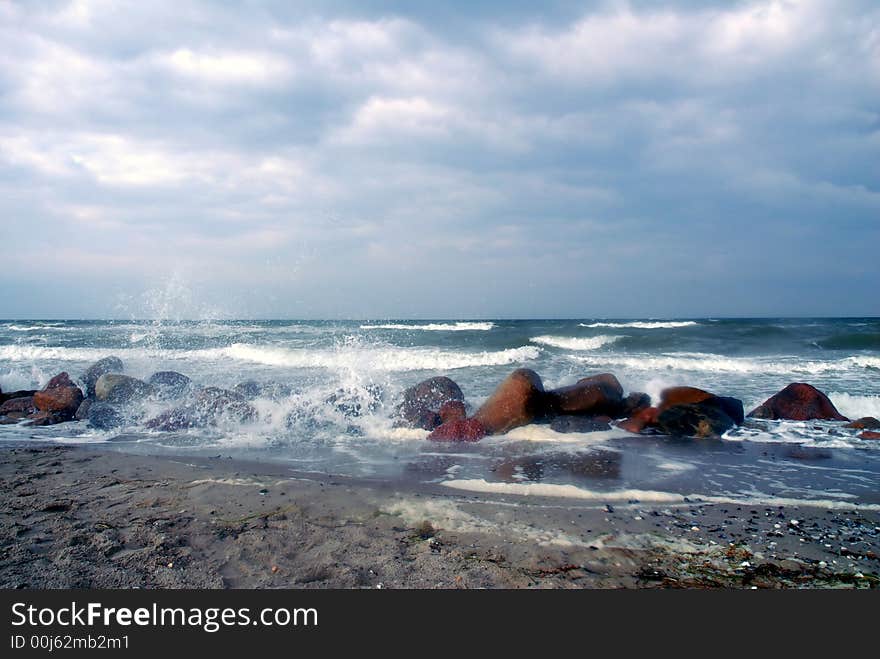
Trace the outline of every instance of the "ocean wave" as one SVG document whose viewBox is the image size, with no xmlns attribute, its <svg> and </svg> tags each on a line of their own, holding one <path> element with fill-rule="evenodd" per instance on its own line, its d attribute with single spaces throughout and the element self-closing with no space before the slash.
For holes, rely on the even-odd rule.
<svg viewBox="0 0 880 659">
<path fill-rule="evenodd" d="M 489 331 L 495 327 L 494 323 L 490 322 L 456 322 L 454 323 L 403 324 L 396 323 L 382 324 L 369 324 L 361 325 L 359 329 L 377 329 L 435 331 Z"/>
<path fill-rule="evenodd" d="M 583 338 L 542 335 L 530 338 L 530 342 L 539 344 L 568 350 L 583 351 L 595 350 L 623 338 L 622 336 L 601 335 L 593 337 L 587 337 Z"/>
<path fill-rule="evenodd" d="M 843 372 L 861 368 L 870 369 L 880 369 L 880 357 L 848 357 L 840 360 L 818 361 L 804 361 L 794 357 L 783 360 L 777 359 L 772 360 L 757 358 L 731 357 L 709 353 L 667 353 L 659 356 L 647 355 L 603 355 L 601 359 L 589 356 L 569 355 L 570 359 L 604 368 L 614 366 L 629 368 L 642 371 L 661 371 L 668 370 L 744 374 L 787 375 L 796 376 Z"/>
<path fill-rule="evenodd" d="M 699 325 L 694 321 L 633 321 L 631 322 L 618 323 L 612 322 L 599 322 L 588 324 L 580 323 L 579 326 L 589 328 L 625 328 L 648 329 L 671 329 Z"/>
<path fill-rule="evenodd" d="M 880 419 L 880 396 L 874 395 L 854 395 L 844 392 L 831 391 L 827 394 L 840 413 L 852 419 L 870 416 Z"/>
<path fill-rule="evenodd" d="M 816 341 L 816 345 L 822 348 L 832 350 L 875 350 L 880 349 L 880 333 L 849 333 L 847 334 L 840 334 Z"/>
<path fill-rule="evenodd" d="M 394 371 L 447 370 L 479 366 L 491 366 L 511 364 L 536 359 L 540 353 L 540 348 L 527 346 L 496 351 L 466 352 L 420 348 L 347 347 L 336 350 L 303 350 L 267 347 L 244 344 L 235 344 L 224 348 L 196 351 L 204 355 L 223 357 L 265 365 L 281 367 L 343 369 L 373 371 Z"/>
</svg>

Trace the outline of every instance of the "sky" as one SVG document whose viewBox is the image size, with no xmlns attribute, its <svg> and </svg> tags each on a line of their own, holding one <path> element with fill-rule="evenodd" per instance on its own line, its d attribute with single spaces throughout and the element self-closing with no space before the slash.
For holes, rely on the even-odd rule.
<svg viewBox="0 0 880 659">
<path fill-rule="evenodd" d="M 80 2 L 0 2 L 0 318 L 232 317 L 237 318 L 520 318 L 880 315 L 880 4 L 875 1 L 675 2 L 377 2 Z"/>
</svg>

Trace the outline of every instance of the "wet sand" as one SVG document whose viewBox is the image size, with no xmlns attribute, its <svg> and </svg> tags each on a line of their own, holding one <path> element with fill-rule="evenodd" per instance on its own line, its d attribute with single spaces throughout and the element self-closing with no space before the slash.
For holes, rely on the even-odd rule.
<svg viewBox="0 0 880 659">
<path fill-rule="evenodd" d="M 875 588 L 880 586 L 880 511 L 859 509 L 692 503 L 602 502 L 470 493 L 442 487 L 294 473 L 286 466 L 218 458 L 169 458 L 76 447 L 43 446 L 3 449 L 0 470 L 0 588 L 717 588 Z"/>
</svg>

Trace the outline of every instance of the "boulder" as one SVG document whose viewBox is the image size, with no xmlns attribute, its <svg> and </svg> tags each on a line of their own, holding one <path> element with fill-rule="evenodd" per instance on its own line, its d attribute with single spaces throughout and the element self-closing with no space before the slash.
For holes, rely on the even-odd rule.
<svg viewBox="0 0 880 659">
<path fill-rule="evenodd" d="M 369 413 L 375 412 L 381 404 L 382 390 L 376 385 L 369 385 L 362 389 L 341 389 L 327 397 L 324 402 L 332 406 L 346 418 L 359 417 L 365 411 Z"/>
<path fill-rule="evenodd" d="M 252 400 L 258 398 L 269 398 L 275 400 L 281 399 L 289 397 L 293 394 L 293 389 L 288 385 L 281 384 L 276 382 L 268 382 L 262 383 L 255 380 L 248 380 L 234 386 L 233 391 L 241 395 L 248 400 Z"/>
<path fill-rule="evenodd" d="M 156 393 L 155 388 L 145 382 L 129 376 L 113 373 L 108 373 L 99 377 L 95 385 L 95 397 L 101 401 L 117 404 L 125 404 L 139 401 Z"/>
<path fill-rule="evenodd" d="M 464 401 L 464 396 L 459 386 L 450 378 L 443 376 L 437 376 L 429 379 L 409 388 L 403 392 L 403 400 L 396 410 L 396 415 L 399 419 L 398 424 L 422 429 L 431 430 L 441 423 L 439 411 L 444 404 L 451 401 Z"/>
<path fill-rule="evenodd" d="M 199 416 L 204 417 L 208 423 L 215 423 L 222 417 L 241 422 L 255 419 L 257 415 L 255 408 L 240 395 L 232 391 L 214 387 L 209 387 L 200 391 L 195 398 L 194 406 Z"/>
<path fill-rule="evenodd" d="M 106 430 L 115 428 L 124 425 L 125 421 L 124 417 L 118 410 L 108 403 L 97 401 L 89 407 L 87 416 L 89 424 L 97 429 Z"/>
<path fill-rule="evenodd" d="M 444 403 L 441 407 L 438 413 L 440 423 L 448 423 L 454 421 L 464 421 L 467 417 L 466 406 L 462 401 L 455 400 Z"/>
<path fill-rule="evenodd" d="M 468 442 L 473 442 L 478 441 L 487 435 L 486 430 L 478 420 L 473 419 L 456 420 L 450 421 L 439 426 L 428 436 L 428 440 L 437 441 Z"/>
<path fill-rule="evenodd" d="M 84 421 L 88 420 L 88 413 L 90 408 L 95 401 L 93 398 L 86 398 L 80 405 L 74 415 L 75 420 L 80 421 Z"/>
<path fill-rule="evenodd" d="M 742 424 L 744 420 L 744 413 L 742 402 L 738 399 L 731 397 L 718 396 L 709 392 L 693 387 L 682 386 L 665 389 L 661 393 L 661 399 L 657 409 L 659 413 L 679 405 L 691 405 L 712 406 L 720 409 L 738 425 Z"/>
<path fill-rule="evenodd" d="M 0 405 L 10 400 L 18 398 L 32 397 L 38 390 L 17 390 L 19 391 L 8 392 L 0 394 Z"/>
<path fill-rule="evenodd" d="M 181 430 L 197 427 L 202 427 L 207 425 L 207 420 L 196 412 L 195 408 L 189 407 L 179 407 L 164 412 L 149 420 L 144 424 L 147 429 L 156 430 L 165 432 Z"/>
<path fill-rule="evenodd" d="M 16 397 L 4 402 L 0 407 L 0 415 L 10 416 L 14 415 L 23 417 L 35 412 L 37 408 L 34 403 L 33 396 Z"/>
<path fill-rule="evenodd" d="M 844 425 L 845 428 L 857 429 L 872 430 L 880 429 L 880 420 L 873 417 L 863 417 Z"/>
<path fill-rule="evenodd" d="M 849 421 L 846 417 L 840 414 L 828 397 L 822 392 L 807 383 L 792 383 L 750 412 L 748 417 L 776 420 L 780 419 L 791 420 L 811 420 L 815 419 Z"/>
<path fill-rule="evenodd" d="M 183 396 L 192 386 L 192 380 L 188 377 L 175 371 L 164 371 L 155 373 L 148 379 L 147 384 L 154 388 L 158 397 L 165 399 L 174 399 Z"/>
<path fill-rule="evenodd" d="M 564 433 L 584 433 L 608 430 L 611 429 L 611 418 L 607 416 L 602 416 L 590 417 L 575 415 L 561 415 L 554 418 L 550 424 L 551 429 L 557 432 Z"/>
<path fill-rule="evenodd" d="M 880 440 L 880 432 L 872 431 L 864 431 L 858 435 L 858 438 L 866 440 Z"/>
<path fill-rule="evenodd" d="M 677 436 L 702 438 L 719 437 L 725 432 L 736 425 L 735 421 L 718 406 L 707 403 L 710 399 L 701 403 L 693 404 L 679 404 L 660 411 L 657 421 L 657 426 L 662 433 Z"/>
<path fill-rule="evenodd" d="M 546 416 L 546 406 L 545 393 L 540 376 L 530 369 L 519 369 L 510 374 L 496 389 L 486 402 L 477 411 L 474 416 L 489 435 L 502 434 L 514 428 L 531 423 Z"/>
<path fill-rule="evenodd" d="M 42 412 L 51 413 L 52 420 L 51 424 L 72 419 L 83 399 L 82 391 L 71 381 L 67 373 L 63 372 L 51 379 L 44 389 L 34 394 L 33 398 L 34 406 Z"/>
<path fill-rule="evenodd" d="M 95 387 L 98 380 L 101 376 L 110 373 L 122 373 L 124 370 L 123 362 L 118 357 L 112 356 L 108 356 L 95 363 L 87 369 L 82 378 L 86 388 L 86 398 L 95 398 Z"/>
<path fill-rule="evenodd" d="M 655 427 L 657 423 L 659 412 L 656 407 L 648 407 L 637 411 L 632 416 L 617 424 L 617 426 L 625 431 L 638 434 L 642 432 L 647 428 Z"/>
<path fill-rule="evenodd" d="M 607 415 L 613 417 L 617 417 L 621 415 L 624 409 L 623 402 L 623 389 L 616 377 L 609 373 L 605 373 L 581 379 L 573 385 L 552 390 L 546 392 L 545 399 L 548 413 L 553 414 L 578 415 Z"/>
<path fill-rule="evenodd" d="M 640 392 L 631 392 L 623 401 L 622 417 L 627 418 L 631 417 L 638 412 L 651 406 L 651 399 L 648 394 Z"/>
</svg>

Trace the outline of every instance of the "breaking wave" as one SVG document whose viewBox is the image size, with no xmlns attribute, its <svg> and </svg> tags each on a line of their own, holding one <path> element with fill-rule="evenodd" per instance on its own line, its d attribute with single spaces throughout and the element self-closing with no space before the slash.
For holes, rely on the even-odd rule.
<svg viewBox="0 0 880 659">
<path fill-rule="evenodd" d="M 671 329 L 699 325 L 694 321 L 633 321 L 624 323 L 614 322 L 599 322 L 588 324 L 580 323 L 579 326 L 589 328 L 624 328 L 647 329 Z"/>
<path fill-rule="evenodd" d="M 619 336 L 603 335 L 581 338 L 542 335 L 530 338 L 530 342 L 534 343 L 568 350 L 583 351 L 595 350 L 607 345 L 615 342 L 623 337 Z"/>
<path fill-rule="evenodd" d="M 399 323 L 379 324 L 365 324 L 360 326 L 360 329 L 374 329 L 409 330 L 432 331 L 489 331 L 495 327 L 494 323 L 490 322 L 457 322 L 453 323 L 404 324 Z"/>
</svg>

